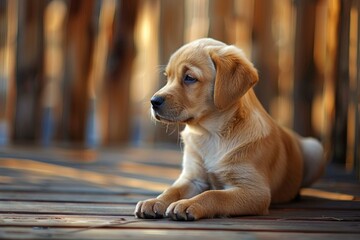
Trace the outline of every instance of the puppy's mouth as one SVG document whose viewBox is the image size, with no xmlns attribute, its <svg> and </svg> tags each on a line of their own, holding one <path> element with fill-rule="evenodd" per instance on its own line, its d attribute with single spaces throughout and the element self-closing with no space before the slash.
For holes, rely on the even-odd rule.
<svg viewBox="0 0 360 240">
<path fill-rule="evenodd" d="M 186 123 L 190 122 L 195 119 L 192 117 L 186 117 L 182 118 L 178 116 L 165 116 L 161 114 L 157 111 L 153 109 L 152 110 L 152 116 L 158 121 L 165 123 Z"/>
</svg>

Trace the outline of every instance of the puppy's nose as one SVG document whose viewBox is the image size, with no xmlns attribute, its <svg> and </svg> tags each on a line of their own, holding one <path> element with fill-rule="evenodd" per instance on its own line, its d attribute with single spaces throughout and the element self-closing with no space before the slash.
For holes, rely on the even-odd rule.
<svg viewBox="0 0 360 240">
<path fill-rule="evenodd" d="M 151 101 L 152 107 L 154 108 L 158 108 L 163 104 L 165 100 L 164 97 L 158 96 L 153 96 L 150 101 Z"/>
</svg>

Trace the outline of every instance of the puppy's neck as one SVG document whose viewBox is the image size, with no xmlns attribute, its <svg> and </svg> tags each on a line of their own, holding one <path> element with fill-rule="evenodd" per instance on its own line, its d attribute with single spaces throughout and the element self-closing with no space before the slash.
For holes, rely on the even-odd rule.
<svg viewBox="0 0 360 240">
<path fill-rule="evenodd" d="M 245 95 L 234 104 L 225 109 L 213 111 L 205 117 L 196 122 L 187 123 L 186 126 L 191 132 L 199 135 L 206 134 L 214 134 L 228 137 L 235 133 L 252 131 L 258 133 L 260 138 L 269 134 L 269 124 L 272 124 L 271 119 L 258 100 L 252 89 L 250 89 Z"/>
<path fill-rule="evenodd" d="M 195 122 L 190 122 L 186 124 L 186 128 L 187 128 L 192 131 L 191 132 L 199 134 L 218 134 L 221 132 L 225 125 L 236 120 L 240 119 L 240 117 L 238 113 L 238 106 L 235 105 L 225 110 L 217 110 L 208 114 L 199 120 Z"/>
</svg>

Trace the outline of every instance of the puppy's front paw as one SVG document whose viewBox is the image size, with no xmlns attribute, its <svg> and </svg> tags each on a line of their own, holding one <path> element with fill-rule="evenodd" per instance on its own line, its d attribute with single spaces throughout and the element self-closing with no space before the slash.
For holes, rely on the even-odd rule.
<svg viewBox="0 0 360 240">
<path fill-rule="evenodd" d="M 166 203 L 158 199 L 151 199 L 144 201 L 140 201 L 138 202 L 134 213 L 137 218 L 150 218 L 154 219 L 155 218 L 163 218 L 167 207 Z"/>
<path fill-rule="evenodd" d="M 204 217 L 205 216 L 205 212 L 202 206 L 196 202 L 186 199 L 172 203 L 167 209 L 166 212 L 166 216 L 169 217 L 174 220 L 183 221 L 192 221 L 197 220 Z"/>
</svg>

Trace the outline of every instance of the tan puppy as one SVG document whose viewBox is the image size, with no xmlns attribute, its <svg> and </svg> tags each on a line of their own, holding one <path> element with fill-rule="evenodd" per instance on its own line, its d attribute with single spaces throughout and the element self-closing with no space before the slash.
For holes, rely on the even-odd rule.
<svg viewBox="0 0 360 240">
<path fill-rule="evenodd" d="M 166 216 L 176 220 L 193 220 L 218 216 L 256 215 L 267 214 L 270 203 L 277 203 L 292 200 L 298 193 L 300 188 L 308 185 L 317 179 L 324 167 L 323 148 L 317 140 L 309 138 L 303 139 L 291 131 L 278 126 L 266 112 L 256 97 L 252 88 L 258 80 L 257 71 L 239 48 L 211 39 L 200 39 L 183 46 L 172 55 L 166 68 L 167 84 L 151 98 L 153 117 L 162 122 L 171 123 L 185 123 L 186 127 L 181 135 L 184 143 L 183 171 L 174 184 L 155 199 L 138 202 L 134 214 L 139 218 L 158 218 Z"/>
</svg>

